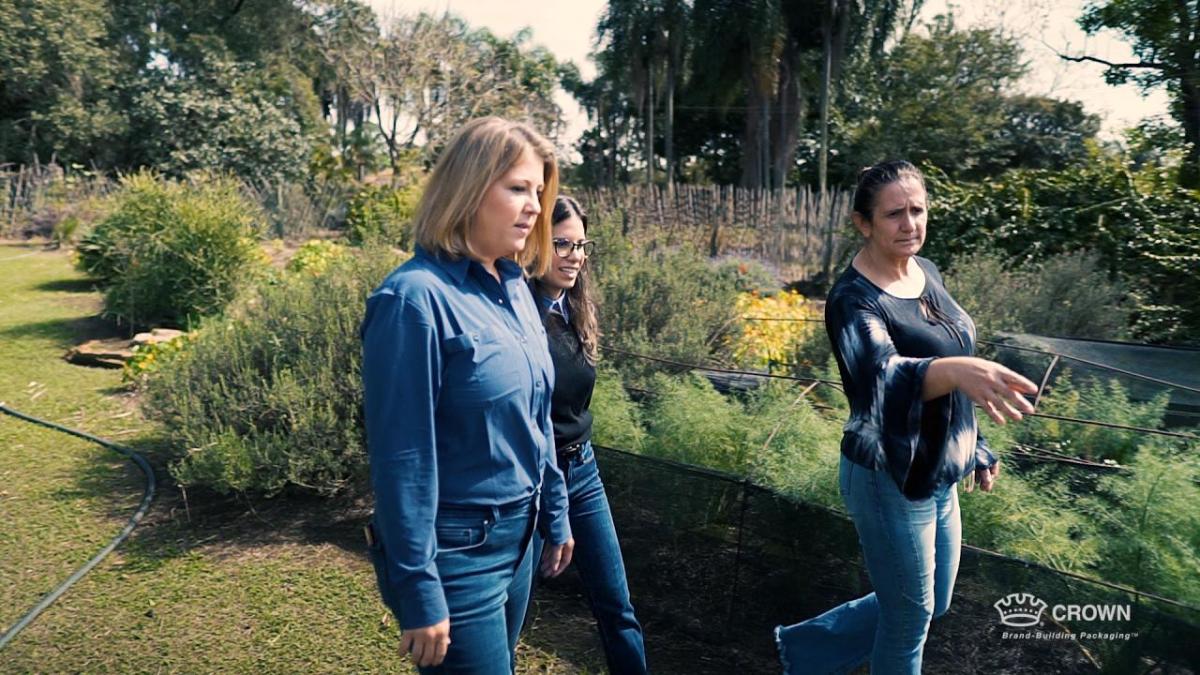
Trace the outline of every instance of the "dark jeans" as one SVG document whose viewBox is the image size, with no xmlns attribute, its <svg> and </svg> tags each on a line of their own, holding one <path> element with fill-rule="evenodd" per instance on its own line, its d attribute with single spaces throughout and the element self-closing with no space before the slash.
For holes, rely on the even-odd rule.
<svg viewBox="0 0 1200 675">
<path fill-rule="evenodd" d="M 573 564 L 579 573 L 593 614 L 596 619 L 610 672 L 621 675 L 647 672 L 642 629 L 635 615 L 631 601 L 621 552 L 609 505 L 590 441 L 577 456 L 559 464 L 567 480 L 569 496 L 569 519 L 575 542 Z M 539 560 L 544 542 L 540 534 L 534 537 L 535 560 Z"/>
</svg>

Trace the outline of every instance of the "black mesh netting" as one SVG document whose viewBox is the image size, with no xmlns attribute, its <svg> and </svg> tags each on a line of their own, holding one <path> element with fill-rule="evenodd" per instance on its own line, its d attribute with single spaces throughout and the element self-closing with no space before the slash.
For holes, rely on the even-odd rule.
<svg viewBox="0 0 1200 675">
<path fill-rule="evenodd" d="M 870 590 L 852 523 L 837 513 L 791 501 L 743 481 L 694 467 L 606 448 L 596 449 L 626 561 L 633 600 L 646 629 L 649 659 L 654 672 L 779 672 L 772 632 L 775 625 L 808 618 Z M 964 548 L 953 605 L 946 616 L 934 622 L 925 651 L 925 673 L 1033 673 L 1136 672 L 1190 673 L 1200 664 L 1200 612 L 1131 595 L 1002 556 Z M 1005 628 L 992 604 L 1012 593 L 1029 593 L 1050 605 L 1131 605 L 1130 621 L 1055 621 L 1046 610 L 1039 628 Z M 698 646 L 694 655 L 668 653 L 661 636 L 672 635 Z M 563 584 L 578 583 L 565 574 Z"/>
</svg>

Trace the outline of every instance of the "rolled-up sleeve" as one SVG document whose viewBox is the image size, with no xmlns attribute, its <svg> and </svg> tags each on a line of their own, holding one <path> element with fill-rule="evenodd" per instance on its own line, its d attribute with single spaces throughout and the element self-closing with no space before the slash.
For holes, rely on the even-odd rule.
<svg viewBox="0 0 1200 675">
<path fill-rule="evenodd" d="M 435 561 L 436 547 L 435 526 L 438 498 L 435 410 L 439 392 L 442 363 L 437 332 L 416 306 L 391 292 L 381 290 L 368 299 L 366 317 L 362 326 L 364 409 L 371 477 L 376 503 L 374 521 L 383 552 L 384 572 L 381 576 L 381 592 L 387 605 L 394 611 L 402 630 L 434 625 L 450 616 Z"/>
<path fill-rule="evenodd" d="M 851 410 L 843 441 L 843 451 L 852 458 L 878 457 L 880 447 L 890 473 L 901 488 L 905 483 L 918 447 L 923 409 L 922 392 L 926 371 L 935 358 L 909 358 L 898 354 L 881 312 L 869 302 L 850 294 L 831 299 L 826 307 L 827 326 L 842 373 Z"/>
</svg>

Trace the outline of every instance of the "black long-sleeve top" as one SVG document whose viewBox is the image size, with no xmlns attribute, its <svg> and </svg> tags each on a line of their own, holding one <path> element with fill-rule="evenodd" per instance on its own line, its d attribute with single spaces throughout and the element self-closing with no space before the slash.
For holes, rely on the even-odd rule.
<svg viewBox="0 0 1200 675">
<path fill-rule="evenodd" d="M 902 298 L 886 293 L 850 265 L 830 290 L 825 309 L 826 327 L 850 406 L 850 415 L 845 427 L 840 451 L 851 461 L 871 469 L 886 469 L 904 494 L 911 499 L 927 498 L 940 487 L 960 480 L 979 466 L 991 466 L 996 460 L 978 430 L 973 404 L 959 389 L 931 401 L 922 402 L 923 381 L 930 362 L 939 357 L 974 355 L 976 338 L 974 322 L 946 291 L 940 274 L 931 260 L 915 257 L 927 279 L 920 298 Z"/>
<path fill-rule="evenodd" d="M 539 299 L 538 306 L 547 334 L 549 351 L 555 372 L 555 384 L 551 400 L 551 418 L 556 448 L 561 449 L 573 444 L 585 442 L 591 439 L 592 425 L 592 415 L 589 409 L 596 378 L 595 366 L 588 362 L 578 335 L 560 313 L 547 311 L 551 300 L 542 295 L 535 282 L 530 285 L 535 297 Z M 577 309 L 568 307 L 568 313 Z"/>
</svg>

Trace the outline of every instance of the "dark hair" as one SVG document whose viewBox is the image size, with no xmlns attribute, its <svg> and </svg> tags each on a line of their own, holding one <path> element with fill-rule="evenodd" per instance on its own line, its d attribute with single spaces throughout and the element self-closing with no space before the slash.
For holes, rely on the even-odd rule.
<svg viewBox="0 0 1200 675">
<path fill-rule="evenodd" d="M 586 234 L 588 223 L 588 217 L 579 204 L 574 198 L 564 195 L 559 195 L 555 202 L 551 220 L 551 226 L 556 225 L 567 219 L 573 215 L 578 217 L 581 221 Z"/>
<path fill-rule="evenodd" d="M 585 260 L 579 271 L 575 284 L 566 291 L 569 307 L 570 323 L 579 338 L 581 347 L 589 363 L 595 363 L 598 351 L 599 333 L 597 316 L 598 312 L 592 289 L 592 283 L 590 277 L 590 267 Z M 551 220 L 551 227 L 557 225 L 573 216 L 579 217 L 586 234 L 588 223 L 587 214 L 574 198 L 561 194 L 556 198 Z"/>
<path fill-rule="evenodd" d="M 870 220 L 875 206 L 878 194 L 884 187 L 905 178 L 912 178 L 918 181 L 924 190 L 925 184 L 923 175 L 919 169 L 911 163 L 905 160 L 892 160 L 863 168 L 859 173 L 853 199 L 853 211 L 858 213 Z"/>
</svg>

